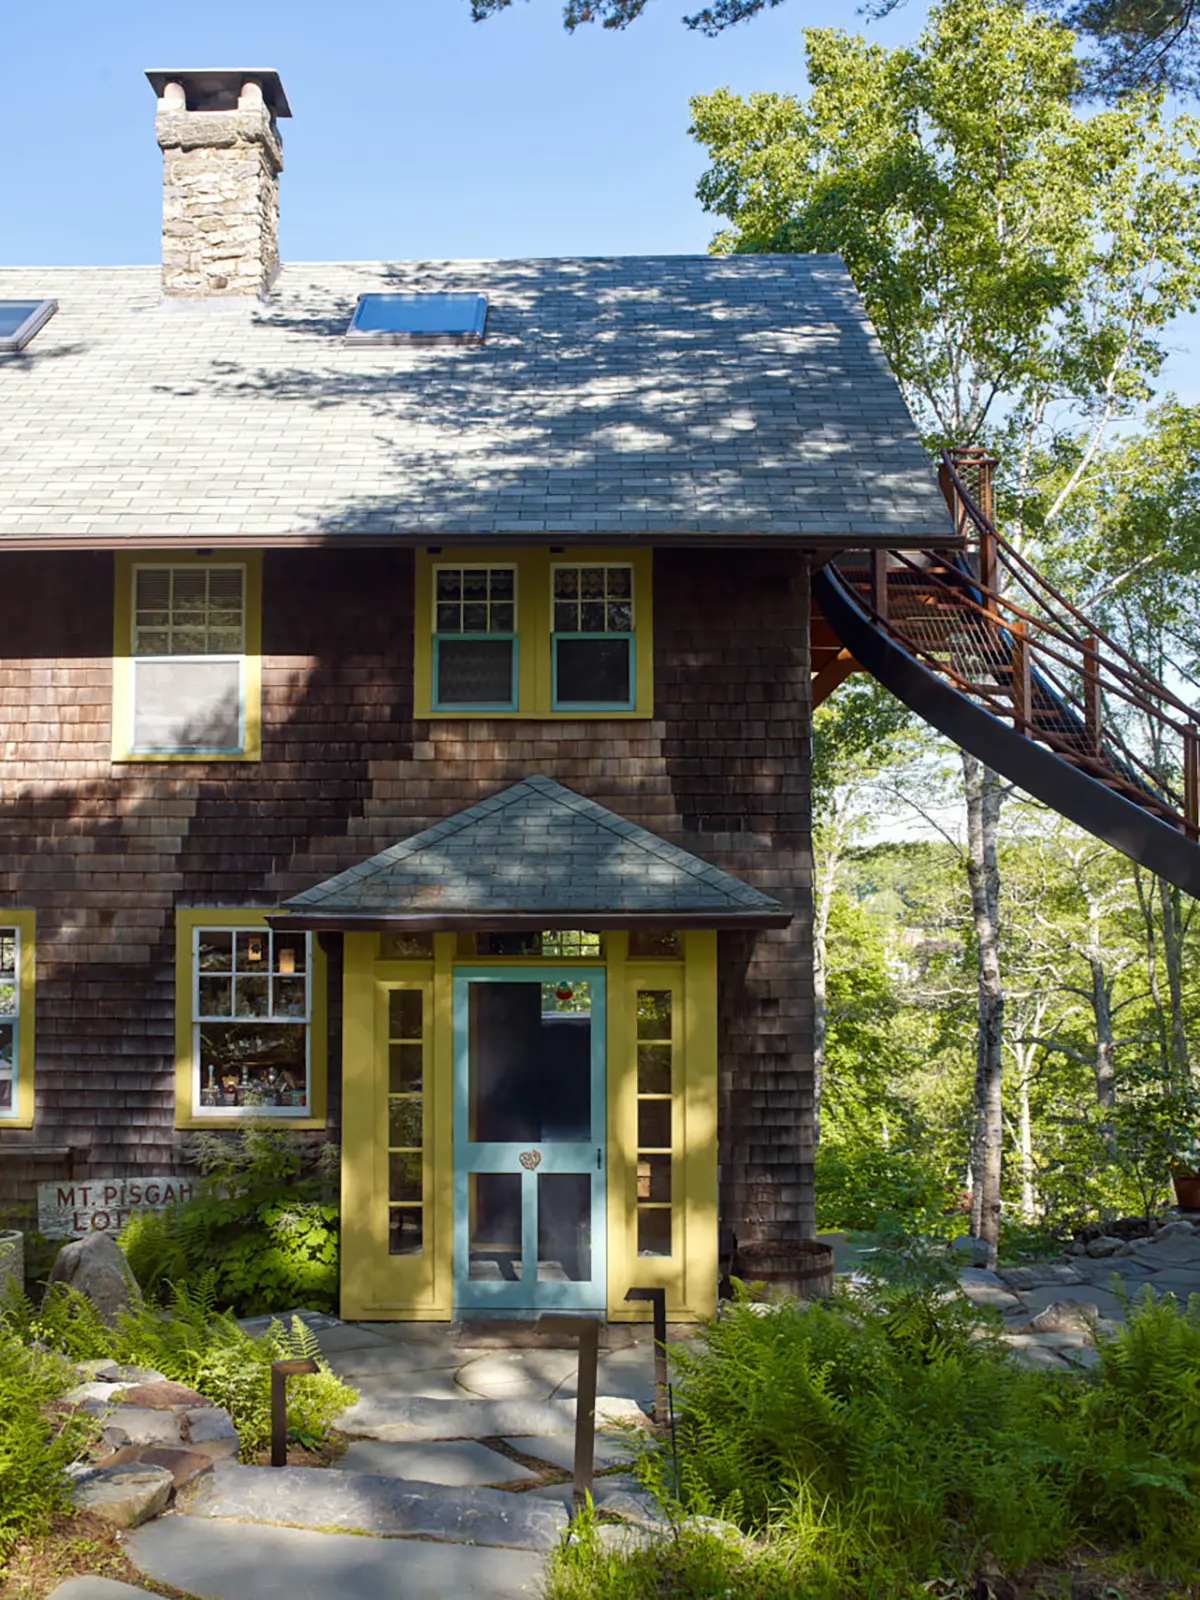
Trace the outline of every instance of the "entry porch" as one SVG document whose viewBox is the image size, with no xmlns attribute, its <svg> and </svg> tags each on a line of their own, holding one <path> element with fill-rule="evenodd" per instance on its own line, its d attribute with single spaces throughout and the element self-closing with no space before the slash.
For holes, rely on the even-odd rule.
<svg viewBox="0 0 1200 1600">
<path fill-rule="evenodd" d="M 274 924 L 344 935 L 341 1316 L 354 1319 L 430 1321 L 577 1310 L 623 1322 L 645 1314 L 625 1298 L 630 1287 L 664 1287 L 671 1321 L 694 1321 L 715 1311 L 719 1269 L 719 1036 L 717 962 L 721 933 L 787 925 L 790 912 L 748 884 L 544 777 L 534 776 L 291 900 Z"/>
</svg>

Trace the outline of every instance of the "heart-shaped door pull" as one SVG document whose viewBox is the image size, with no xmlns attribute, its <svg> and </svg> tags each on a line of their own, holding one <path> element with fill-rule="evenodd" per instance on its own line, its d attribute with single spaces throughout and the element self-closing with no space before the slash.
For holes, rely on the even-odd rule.
<svg viewBox="0 0 1200 1600">
<path fill-rule="evenodd" d="M 525 1170 L 533 1171 L 539 1166 L 542 1158 L 540 1151 L 535 1149 L 519 1153 L 519 1162 Z"/>
</svg>

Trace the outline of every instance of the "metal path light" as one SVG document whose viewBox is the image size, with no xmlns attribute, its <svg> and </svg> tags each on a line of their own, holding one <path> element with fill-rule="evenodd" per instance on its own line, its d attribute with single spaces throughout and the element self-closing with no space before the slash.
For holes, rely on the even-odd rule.
<svg viewBox="0 0 1200 1600">
<path fill-rule="evenodd" d="M 272 1361 L 271 1366 L 271 1464 L 272 1468 L 285 1467 L 287 1460 L 287 1429 L 286 1384 L 288 1377 L 315 1373 L 319 1370 L 316 1361 L 310 1358 L 296 1358 Z"/>
<path fill-rule="evenodd" d="M 538 1318 L 538 1328 L 544 1331 L 578 1338 L 579 1360 L 578 1365 L 573 1492 L 573 1508 L 576 1513 L 581 1510 L 592 1488 L 594 1476 L 595 1432 L 595 1417 L 600 1321 L 593 1317 L 562 1314 L 544 1314 Z"/>
<path fill-rule="evenodd" d="M 660 1426 L 666 1422 L 668 1414 L 668 1382 L 666 1344 L 666 1290 L 662 1287 L 631 1287 L 624 1297 L 626 1302 L 648 1301 L 652 1303 L 655 1374 L 655 1397 L 654 1410 L 655 1420 Z"/>
</svg>

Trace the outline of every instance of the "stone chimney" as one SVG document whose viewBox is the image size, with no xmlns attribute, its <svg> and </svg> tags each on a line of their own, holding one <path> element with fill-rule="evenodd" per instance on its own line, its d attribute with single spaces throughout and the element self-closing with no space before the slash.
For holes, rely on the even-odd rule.
<svg viewBox="0 0 1200 1600">
<path fill-rule="evenodd" d="M 283 162 L 277 119 L 292 115 L 278 75 L 275 71 L 208 69 L 146 72 L 158 99 L 156 133 L 163 155 L 162 285 L 168 297 L 254 296 L 266 291 L 278 265 L 278 191 Z"/>
</svg>

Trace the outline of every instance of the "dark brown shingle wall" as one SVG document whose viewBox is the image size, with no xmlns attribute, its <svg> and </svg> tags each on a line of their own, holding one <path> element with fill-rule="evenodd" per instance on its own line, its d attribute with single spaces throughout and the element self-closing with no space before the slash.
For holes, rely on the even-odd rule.
<svg viewBox="0 0 1200 1600">
<path fill-rule="evenodd" d="M 0 565 L 0 900 L 38 912 L 38 1124 L 32 1132 L 0 1130 L 0 1203 L 30 1196 L 35 1182 L 72 1174 L 61 1148 L 75 1150 L 73 1176 L 177 1166 L 173 1118 L 173 914 L 176 904 L 271 904 L 538 770 L 744 877 L 799 911 L 791 930 L 721 939 L 723 1205 L 742 1239 L 811 1224 L 811 989 L 808 828 L 808 587 L 804 558 L 781 552 L 660 552 L 656 558 L 656 716 L 651 722 L 412 721 L 412 557 L 400 551 L 269 551 L 264 560 L 263 761 L 252 764 L 110 763 L 112 559 L 102 554 L 6 555 Z M 337 1037 L 331 1038 L 331 1117 L 337 1123 Z"/>
</svg>

